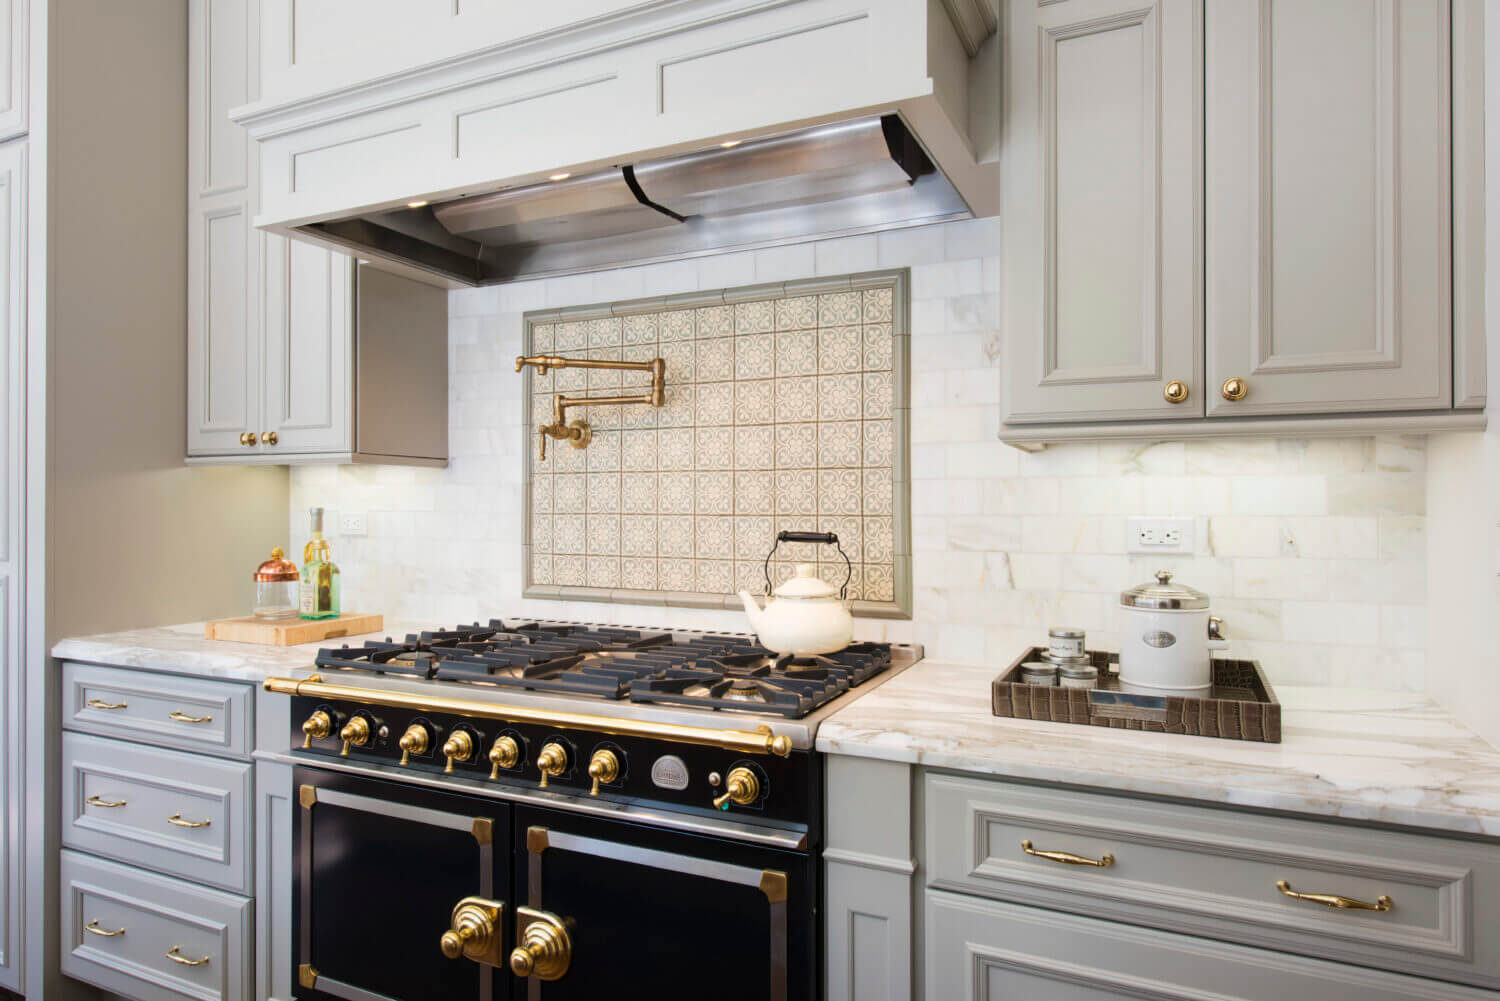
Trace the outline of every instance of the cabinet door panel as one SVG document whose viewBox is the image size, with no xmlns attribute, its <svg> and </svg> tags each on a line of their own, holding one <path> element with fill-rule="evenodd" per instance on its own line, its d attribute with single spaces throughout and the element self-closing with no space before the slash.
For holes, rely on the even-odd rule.
<svg viewBox="0 0 1500 1001">
<path fill-rule="evenodd" d="M 0 732 L 0 745 L 12 750 L 0 766 L 0 801 L 13 806 L 0 821 L 0 987 L 21 990 L 22 861 L 20 840 L 23 811 L 14 806 L 20 802 L 22 776 L 20 746 L 25 608 L 23 588 L 23 507 L 26 461 L 26 427 L 27 245 L 26 140 L 15 140 L 0 147 L 0 449 L 4 479 L 0 483 Z"/>
<path fill-rule="evenodd" d="M 278 443 L 268 449 L 269 453 L 350 451 L 351 447 L 350 372 L 352 309 L 352 261 L 348 256 L 296 241 L 266 234 L 263 238 L 267 297 L 263 310 L 266 366 L 264 411 L 266 429 L 277 432 Z"/>
<path fill-rule="evenodd" d="M 1039 5 L 1033 0 L 1013 0 L 1007 11 L 1007 138 L 1003 163 L 1006 378 L 1006 420 L 1012 422 L 1201 417 L 1201 155 L 1200 0 L 1160 0 L 1153 4 L 1124 4 L 1111 0 L 1074 0 L 1065 4 Z M 1174 404 L 1164 398 L 1164 386 L 1173 379 L 1188 384 L 1188 400 Z"/>
<path fill-rule="evenodd" d="M 1330 0 L 1314 4 L 1209 0 L 1206 11 L 1206 88 L 1208 413 L 1213 416 L 1448 407 L 1451 401 L 1449 10 L 1446 0 Z M 1247 380 L 1248 395 L 1228 401 L 1218 388 L 1232 376 Z"/>
</svg>

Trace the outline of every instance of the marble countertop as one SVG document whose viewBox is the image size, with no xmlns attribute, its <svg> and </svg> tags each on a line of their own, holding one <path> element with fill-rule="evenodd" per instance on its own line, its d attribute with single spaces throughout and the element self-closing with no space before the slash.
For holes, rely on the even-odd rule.
<svg viewBox="0 0 1500 1001">
<path fill-rule="evenodd" d="M 990 685 L 997 668 L 923 661 L 827 719 L 819 729 L 815 747 L 821 751 L 981 773 L 1449 831 L 1500 836 L 1500 753 L 1430 700 L 1419 694 L 1358 689 L 1276 686 L 1283 708 L 1283 742 L 1270 744 L 993 717 Z"/>
<path fill-rule="evenodd" d="M 318 642 L 284 647 L 206 639 L 204 622 L 199 622 L 65 639 L 53 646 L 52 655 L 57 658 L 256 683 L 270 676 L 302 677 L 312 672 L 314 657 L 320 648 L 363 642 L 393 636 L 399 638 L 422 628 L 413 623 L 387 622 L 380 632 L 328 639 Z"/>
</svg>

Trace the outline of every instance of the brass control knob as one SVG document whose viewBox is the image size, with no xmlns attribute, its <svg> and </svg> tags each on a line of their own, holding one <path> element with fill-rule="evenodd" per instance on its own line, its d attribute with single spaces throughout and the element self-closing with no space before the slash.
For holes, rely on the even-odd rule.
<svg viewBox="0 0 1500 1001">
<path fill-rule="evenodd" d="M 332 733 L 333 721 L 329 713 L 324 710 L 317 710 L 303 722 L 301 729 L 304 734 L 304 742 L 301 749 L 310 749 L 312 740 L 326 738 Z"/>
<path fill-rule="evenodd" d="M 598 749 L 592 756 L 588 769 L 588 773 L 592 781 L 590 796 L 598 796 L 601 783 L 612 784 L 618 779 L 620 771 L 620 764 L 617 755 L 609 749 Z"/>
<path fill-rule="evenodd" d="M 1231 377 L 1224 382 L 1221 387 L 1221 394 L 1225 400 L 1236 401 L 1244 399 L 1248 392 L 1248 384 L 1245 379 L 1238 377 Z"/>
<path fill-rule="evenodd" d="M 402 767 L 409 765 L 410 755 L 415 754 L 425 754 L 430 744 L 430 735 L 427 727 L 419 723 L 415 723 L 409 726 L 397 743 L 403 753 L 399 763 Z"/>
<path fill-rule="evenodd" d="M 456 730 L 448 739 L 443 746 L 442 750 L 447 759 L 445 773 L 453 773 L 455 762 L 468 762 L 474 753 L 474 741 L 468 732 L 461 730 Z"/>
<path fill-rule="evenodd" d="M 489 965 L 497 965 L 504 960 L 501 939 L 501 919 L 504 904 L 478 897 L 469 897 L 462 899 L 452 912 L 450 929 L 441 936 L 440 947 L 445 957 L 452 959 L 463 957 Z"/>
<path fill-rule="evenodd" d="M 570 935 L 562 920 L 553 914 L 521 906 L 517 909 L 518 945 L 510 954 L 510 969 L 516 975 L 522 977 L 535 977 L 540 980 L 555 981 L 565 974 L 570 963 L 572 947 Z"/>
<path fill-rule="evenodd" d="M 547 788 L 550 777 L 562 775 L 568 770 L 568 756 L 566 748 L 558 742 L 548 742 L 542 749 L 536 760 L 538 768 L 541 773 L 540 788 Z"/>
<path fill-rule="evenodd" d="M 730 770 L 726 783 L 726 792 L 713 800 L 713 805 L 720 810 L 727 810 L 730 802 L 744 806 L 753 804 L 760 796 L 760 785 L 756 774 L 748 768 L 741 766 Z"/>
<path fill-rule="evenodd" d="M 500 768 L 513 769 L 520 760 L 520 750 L 517 742 L 512 736 L 502 736 L 495 741 L 488 755 L 492 767 L 490 775 L 491 780 L 498 780 Z"/>
<path fill-rule="evenodd" d="M 344 742 L 340 754 L 347 757 L 351 747 L 364 747 L 370 741 L 371 731 L 369 722 L 364 716 L 353 716 L 340 731 L 340 738 Z"/>
</svg>

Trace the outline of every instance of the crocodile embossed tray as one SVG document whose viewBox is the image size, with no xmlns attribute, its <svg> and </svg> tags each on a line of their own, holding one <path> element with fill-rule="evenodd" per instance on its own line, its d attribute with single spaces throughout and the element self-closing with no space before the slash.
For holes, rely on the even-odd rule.
<svg viewBox="0 0 1500 1001">
<path fill-rule="evenodd" d="M 1024 652 L 992 682 L 992 710 L 994 716 L 1273 743 L 1281 742 L 1281 707 L 1259 664 L 1254 660 L 1214 659 L 1213 684 L 1206 698 L 1124 691 L 1119 680 L 1117 654 L 1098 651 L 1088 652 L 1099 674 L 1098 686 L 1092 689 L 1031 685 L 1021 681 L 1021 664 L 1042 659 L 1043 648 L 1033 647 Z"/>
</svg>

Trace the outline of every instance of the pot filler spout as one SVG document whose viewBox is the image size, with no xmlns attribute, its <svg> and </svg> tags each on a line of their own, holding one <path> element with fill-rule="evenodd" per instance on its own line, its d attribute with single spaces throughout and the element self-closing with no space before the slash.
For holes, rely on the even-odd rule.
<svg viewBox="0 0 1500 1001">
<path fill-rule="evenodd" d="M 814 127 L 574 176 L 562 174 L 547 182 L 498 189 L 450 200 L 310 224 L 301 230 L 364 255 L 394 261 L 470 286 L 701 255 L 715 251 L 966 218 L 972 213 L 897 115 L 888 115 Z"/>
</svg>

